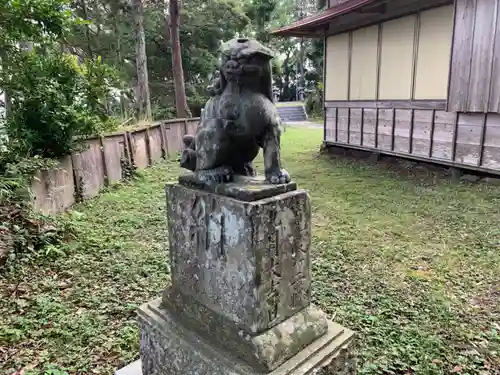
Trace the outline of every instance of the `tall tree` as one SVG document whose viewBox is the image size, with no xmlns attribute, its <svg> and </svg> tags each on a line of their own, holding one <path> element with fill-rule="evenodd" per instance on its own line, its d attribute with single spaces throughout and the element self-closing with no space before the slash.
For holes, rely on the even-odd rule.
<svg viewBox="0 0 500 375">
<path fill-rule="evenodd" d="M 87 47 L 87 51 L 89 55 L 90 58 L 93 58 L 94 56 L 91 40 L 92 40 L 90 29 L 90 26 L 87 22 L 85 25 L 85 33 L 88 45 Z M 80 0 L 80 4 L 83 12 L 83 17 L 86 22 L 90 21 L 89 12 L 87 5 L 86 0 Z"/>
<path fill-rule="evenodd" d="M 275 16 L 278 3 L 278 0 L 250 0 L 245 4 L 246 6 L 247 15 L 252 21 L 252 25 L 255 30 L 255 38 L 258 40 L 266 43 L 269 42 L 269 26 L 271 22 Z"/>
<path fill-rule="evenodd" d="M 146 45 L 144 27 L 144 15 L 143 17 L 144 9 L 143 0 L 132 0 L 132 12 L 135 26 L 136 46 L 136 60 L 137 82 L 136 92 L 139 116 L 139 119 L 144 120 L 152 120 L 152 113 L 150 97 L 149 82 L 147 64 Z"/>
<path fill-rule="evenodd" d="M 188 106 L 185 87 L 183 66 L 182 62 L 179 27 L 180 21 L 180 5 L 179 0 L 169 0 L 169 20 L 170 38 L 172 50 L 172 63 L 175 97 L 175 104 L 177 117 L 184 118 L 191 117 L 191 113 Z"/>
</svg>

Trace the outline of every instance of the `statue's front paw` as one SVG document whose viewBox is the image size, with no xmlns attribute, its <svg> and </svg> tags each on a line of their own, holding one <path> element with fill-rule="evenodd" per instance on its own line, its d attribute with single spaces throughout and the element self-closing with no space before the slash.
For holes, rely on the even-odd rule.
<svg viewBox="0 0 500 375">
<path fill-rule="evenodd" d="M 289 183 L 291 180 L 290 176 L 286 170 L 282 169 L 277 171 L 273 172 L 266 173 L 266 179 L 269 183 L 274 184 L 282 184 Z"/>
<path fill-rule="evenodd" d="M 257 173 L 255 169 L 252 164 L 253 163 L 246 163 L 244 166 L 245 174 L 247 176 L 254 177 L 258 174 Z"/>
<path fill-rule="evenodd" d="M 183 168 L 193 171 L 195 171 L 196 167 L 196 153 L 194 150 L 190 149 L 184 149 L 181 154 L 180 165 Z"/>
</svg>

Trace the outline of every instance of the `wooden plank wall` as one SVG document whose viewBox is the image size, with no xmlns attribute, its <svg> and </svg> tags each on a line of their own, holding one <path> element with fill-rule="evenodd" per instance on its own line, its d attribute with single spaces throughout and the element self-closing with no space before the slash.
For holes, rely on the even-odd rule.
<svg viewBox="0 0 500 375">
<path fill-rule="evenodd" d="M 57 168 L 38 172 L 33 180 L 31 188 L 34 198 L 34 209 L 45 214 L 54 214 L 65 211 L 75 203 L 75 197 L 79 196 L 84 199 L 89 199 L 95 196 L 105 187 L 120 181 L 123 177 L 122 165 L 123 161 L 133 164 L 139 170 L 146 168 L 164 158 L 169 158 L 180 152 L 183 147 L 182 137 L 187 133 L 194 134 L 200 118 L 171 120 L 134 130 L 130 132 L 119 132 L 100 137 L 91 138 L 86 141 L 86 146 L 82 152 L 76 152 L 62 160 Z"/>
<path fill-rule="evenodd" d="M 500 13 L 499 0 L 455 0 L 455 21 L 448 98 L 448 111 L 457 112 L 467 112 L 500 113 L 500 32 L 499 19 Z"/>
<path fill-rule="evenodd" d="M 327 144 L 351 147 L 411 158 L 500 174 L 500 114 L 492 113 L 455 113 L 447 112 L 442 108 L 444 104 L 428 103 L 417 108 L 410 108 L 406 105 L 399 108 L 393 103 L 364 103 L 365 107 L 359 107 L 359 103 L 349 102 L 340 104 L 326 102 L 325 140 Z"/>
<path fill-rule="evenodd" d="M 444 6 L 436 7 L 385 22 L 339 34 L 327 36 L 325 61 L 327 72 L 325 80 L 325 100 L 333 101 L 342 100 L 414 100 L 447 99 L 448 82 L 453 26 L 454 7 L 451 3 Z"/>
</svg>

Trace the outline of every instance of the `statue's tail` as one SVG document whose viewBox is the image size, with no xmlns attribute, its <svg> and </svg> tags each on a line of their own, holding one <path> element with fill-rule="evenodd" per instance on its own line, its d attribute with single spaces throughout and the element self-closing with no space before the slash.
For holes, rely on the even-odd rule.
<svg viewBox="0 0 500 375">
<path fill-rule="evenodd" d="M 196 168 L 196 161 L 195 140 L 195 136 L 187 134 L 183 138 L 183 142 L 185 147 L 181 154 L 180 167 L 190 170 L 194 172 Z"/>
</svg>

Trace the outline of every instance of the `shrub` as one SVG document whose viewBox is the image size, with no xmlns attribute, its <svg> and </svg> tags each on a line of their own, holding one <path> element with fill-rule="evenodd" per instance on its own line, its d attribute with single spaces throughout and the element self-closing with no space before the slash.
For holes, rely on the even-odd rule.
<svg viewBox="0 0 500 375">
<path fill-rule="evenodd" d="M 80 140 L 103 131 L 113 129 L 117 125 L 108 114 L 106 103 L 110 96 L 115 77 L 113 71 L 99 60 L 89 60 L 80 65 L 74 56 L 55 53 L 43 54 L 32 53 L 25 55 L 20 55 L 8 69 L 4 69 L 0 79 L 1 85 L 9 92 L 11 103 L 6 124 L 7 133 L 18 153 L 32 156 L 37 155 L 50 158 L 58 158 L 70 153 L 78 146 Z"/>
<path fill-rule="evenodd" d="M 187 100 L 193 117 L 199 117 L 201 116 L 201 112 L 206 103 L 209 98 L 207 95 L 201 95 L 197 93 L 192 94 L 194 95 L 188 96 Z"/>
<path fill-rule="evenodd" d="M 307 95 L 305 105 L 306 111 L 311 118 L 319 118 L 323 117 L 324 113 L 323 102 L 323 87 L 322 83 L 317 83 L 316 90 L 311 92 Z"/>
<path fill-rule="evenodd" d="M 163 106 L 158 105 L 154 107 L 153 108 L 153 119 L 156 121 L 160 121 L 165 120 L 172 119 L 176 117 L 175 114 L 176 111 L 174 107 L 168 106 L 169 107 Z"/>
</svg>

